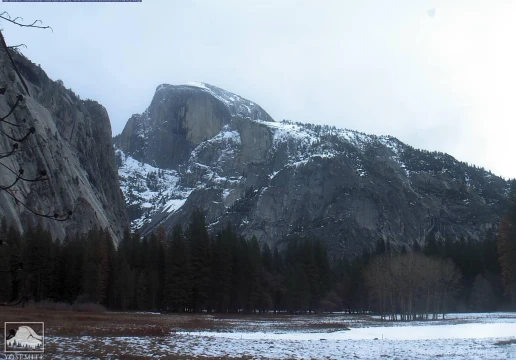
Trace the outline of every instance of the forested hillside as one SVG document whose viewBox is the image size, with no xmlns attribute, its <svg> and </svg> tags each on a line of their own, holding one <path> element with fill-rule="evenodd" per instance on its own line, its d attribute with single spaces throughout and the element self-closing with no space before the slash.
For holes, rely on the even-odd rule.
<svg viewBox="0 0 516 360">
<path fill-rule="evenodd" d="M 320 311 L 374 311 L 396 319 L 427 318 L 450 311 L 490 311 L 507 308 L 514 302 L 514 256 L 516 248 L 514 234 L 501 231 L 499 236 L 492 231 L 481 241 L 469 239 L 439 241 L 431 233 L 424 244 L 414 242 L 411 246 L 395 247 L 388 242 L 378 241 L 374 252 L 366 252 L 352 260 L 330 256 L 322 239 L 299 239 L 290 241 L 282 250 L 260 243 L 254 238 L 246 239 L 237 235 L 230 224 L 213 236 L 209 236 L 204 214 L 195 210 L 185 230 L 178 224 L 169 237 L 162 228 L 144 239 L 137 233 L 126 232 L 118 247 L 114 246 L 108 231 L 94 228 L 87 234 L 56 241 L 41 227 L 28 229 L 22 236 L 3 219 L 0 231 L 4 249 L 0 254 L 0 264 L 11 269 L 0 277 L 0 301 L 42 301 L 101 304 L 112 310 L 142 310 L 184 312 L 214 311 L 219 312 L 251 312 L 278 311 L 294 313 Z M 512 192 L 512 211 L 505 220 L 513 230 L 516 196 Z"/>
</svg>

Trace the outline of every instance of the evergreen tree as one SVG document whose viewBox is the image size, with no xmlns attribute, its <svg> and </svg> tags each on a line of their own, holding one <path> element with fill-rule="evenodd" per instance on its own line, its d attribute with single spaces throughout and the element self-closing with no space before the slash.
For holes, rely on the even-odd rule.
<svg viewBox="0 0 516 360">
<path fill-rule="evenodd" d="M 516 180 L 511 181 L 511 187 L 509 197 L 509 209 L 507 214 L 501 222 L 498 237 L 498 247 L 500 267 L 506 296 L 510 299 L 512 306 L 516 306 Z"/>
<path fill-rule="evenodd" d="M 428 256 L 439 256 L 440 254 L 439 244 L 437 240 L 433 231 L 432 231 L 426 236 L 425 241 L 424 247 L 423 249 L 423 253 Z"/>
<path fill-rule="evenodd" d="M 267 311 L 273 308 L 274 285 L 273 264 L 273 256 L 269 247 L 267 244 L 263 244 L 261 251 L 260 258 L 260 267 L 258 277 L 258 283 L 257 306 L 259 311 L 262 312 Z"/>
<path fill-rule="evenodd" d="M 61 295 L 63 300 L 69 303 L 73 303 L 82 292 L 84 269 L 83 263 L 84 259 L 83 254 L 83 239 L 78 236 L 73 237 L 66 237 L 62 245 L 61 258 L 59 274 L 60 283 L 62 284 L 62 288 Z"/>
<path fill-rule="evenodd" d="M 286 294 L 285 277 L 284 272 L 285 270 L 283 258 L 279 252 L 277 246 L 274 251 L 273 257 L 272 278 L 272 292 L 274 308 L 275 313 L 285 306 L 285 295 Z"/>
<path fill-rule="evenodd" d="M 157 272 L 158 276 L 158 283 L 156 305 L 156 309 L 162 309 L 164 305 L 163 304 L 164 290 L 165 284 L 166 260 L 167 244 L 168 242 L 165 230 L 161 225 L 157 231 L 156 236 L 158 243 L 156 248 L 157 254 L 157 260 L 155 268 Z"/>
<path fill-rule="evenodd" d="M 310 296 L 309 281 L 308 277 L 306 275 L 303 264 L 300 262 L 296 262 L 291 266 L 289 267 L 287 275 L 287 305 L 290 313 L 303 312 L 307 311 L 309 307 Z"/>
<path fill-rule="evenodd" d="M 202 310 L 206 304 L 209 292 L 210 282 L 210 243 L 204 215 L 200 210 L 195 210 L 192 215 L 190 223 L 187 232 L 187 237 L 190 249 L 191 267 L 191 285 L 192 283 L 190 305 L 193 312 L 198 312 Z"/>
<path fill-rule="evenodd" d="M 149 304 L 148 302 L 149 309 L 156 310 L 160 308 L 160 305 L 163 294 L 161 292 L 162 286 L 160 283 L 161 276 L 160 275 L 162 264 L 161 256 L 158 254 L 162 253 L 162 249 L 156 234 L 152 233 L 147 243 L 147 252 L 144 263 L 144 272 L 147 278 L 146 282 L 149 288 L 148 298 Z"/>
<path fill-rule="evenodd" d="M 97 250 L 96 259 L 94 260 L 96 264 L 96 284 L 95 297 L 96 303 L 101 304 L 106 304 L 109 282 L 109 266 L 108 241 L 111 242 L 112 241 L 107 230 L 104 232 L 101 228 L 97 234 L 94 244 L 96 245 Z"/>
<path fill-rule="evenodd" d="M 320 286 L 319 269 L 318 264 L 315 257 L 315 250 L 313 245 L 311 241 L 306 240 L 301 243 L 300 251 L 300 255 L 302 259 L 303 263 L 303 269 L 307 280 L 309 301 L 308 299 L 308 309 L 309 313 L 318 308 L 321 292 Z"/>
<path fill-rule="evenodd" d="M 117 289 L 116 284 L 117 280 L 118 260 L 117 252 L 111 235 L 107 228 L 104 231 L 104 239 L 107 249 L 107 259 L 108 263 L 107 270 L 108 274 L 107 279 L 107 288 L 105 305 L 109 308 L 117 308 L 120 306 L 118 294 L 116 290 Z"/>
<path fill-rule="evenodd" d="M 510 300 L 512 305 L 516 305 L 516 249 L 515 242 L 516 236 L 514 226 L 511 221 L 510 217 L 506 216 L 502 221 L 500 225 L 498 245 L 499 257 L 502 277 L 504 286 L 505 294 Z"/>
<path fill-rule="evenodd" d="M 212 276 L 211 283 L 211 289 L 212 307 L 218 312 L 228 312 L 230 307 L 231 289 L 232 263 L 231 245 L 235 242 L 235 235 L 230 225 L 228 225 L 225 229 L 218 234 L 212 243 L 211 272 Z"/>
<path fill-rule="evenodd" d="M 83 267 L 82 288 L 83 292 L 77 302 L 97 302 L 97 294 L 99 282 L 99 247 L 98 234 L 99 230 L 95 227 L 82 237 L 81 241 L 85 244 L 83 247 Z"/>
<path fill-rule="evenodd" d="M 149 277 L 145 271 L 140 271 L 137 276 L 135 294 L 136 292 L 136 305 L 138 310 L 150 310 L 149 301 L 149 286 L 148 281 Z"/>
<path fill-rule="evenodd" d="M 191 297 L 191 279 L 190 258 L 187 244 L 183 234 L 182 228 L 179 224 L 174 227 L 172 237 L 167 247 L 165 271 L 164 298 L 163 297 L 164 308 L 170 311 L 176 311 L 183 312 L 187 310 L 188 304 Z"/>
<path fill-rule="evenodd" d="M 320 240 L 316 240 L 313 244 L 313 250 L 318 271 L 318 275 L 317 282 L 319 290 L 319 295 L 317 301 L 323 298 L 330 289 L 331 285 L 331 271 L 330 264 L 328 256 L 328 249 Z"/>
<path fill-rule="evenodd" d="M 242 244 L 239 238 L 235 235 L 230 237 L 229 236 L 231 253 L 231 275 L 230 298 L 230 303 L 229 307 L 231 312 L 238 312 L 243 309 L 244 303 L 244 289 L 243 284 L 245 280 L 244 278 L 243 251 Z"/>
<path fill-rule="evenodd" d="M 385 243 L 383 239 L 379 239 L 376 241 L 375 254 L 377 255 L 381 255 L 385 253 L 386 251 L 386 247 Z"/>
<path fill-rule="evenodd" d="M 0 272 L 1 270 L 0 279 L 0 302 L 9 302 L 11 298 L 12 294 L 12 284 L 13 280 L 12 275 L 13 270 L 9 261 L 12 255 L 12 251 L 11 246 L 0 246 Z M 0 225 L 0 241 L 5 242 L 6 244 L 10 244 L 7 240 L 8 234 L 8 226 L 5 218 L 2 218 Z"/>
<path fill-rule="evenodd" d="M 114 284 L 115 292 L 115 299 L 116 307 L 125 310 L 132 309 L 136 309 L 136 282 L 137 282 L 135 266 L 136 266 L 136 254 L 137 248 L 135 247 L 134 238 L 127 227 L 124 231 L 123 236 L 118 246 L 116 253 L 116 267 Z"/>
<path fill-rule="evenodd" d="M 414 240 L 412 246 L 412 251 L 416 253 L 418 253 L 422 251 L 421 246 L 417 240 Z"/>
<path fill-rule="evenodd" d="M 38 224 L 36 228 L 29 227 L 24 235 L 25 248 L 24 253 L 24 257 L 28 275 L 23 285 L 28 297 L 36 301 L 46 300 L 50 295 L 55 284 L 56 280 L 52 271 L 53 267 L 52 261 L 53 253 L 52 239 L 50 233 L 42 228 L 41 224 Z"/>
<path fill-rule="evenodd" d="M 260 288 L 259 276 L 260 264 L 260 257 L 261 251 L 257 240 L 254 236 L 248 243 L 243 237 L 241 240 L 244 252 L 243 253 L 244 258 L 243 265 L 243 273 L 244 277 L 242 282 L 244 290 L 244 307 L 245 311 L 250 312 L 254 311 L 259 298 L 261 289 Z"/>
<path fill-rule="evenodd" d="M 495 303 L 495 298 L 491 284 L 480 274 L 476 276 L 472 287 L 470 304 L 471 306 L 471 310 L 479 312 L 486 311 L 492 311 L 494 307 Z"/>
<path fill-rule="evenodd" d="M 116 280 L 114 284 L 116 295 L 115 302 L 117 308 L 124 310 L 136 309 L 136 304 L 134 300 L 136 296 L 135 287 L 136 280 L 135 277 L 135 273 L 130 267 L 123 253 L 119 253 L 118 258 L 116 272 Z"/>
</svg>

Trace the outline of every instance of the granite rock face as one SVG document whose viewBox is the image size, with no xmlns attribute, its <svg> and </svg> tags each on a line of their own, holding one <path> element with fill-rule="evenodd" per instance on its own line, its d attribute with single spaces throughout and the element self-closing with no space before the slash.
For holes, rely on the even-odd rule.
<svg viewBox="0 0 516 360">
<path fill-rule="evenodd" d="M 240 114 L 255 119 L 265 118 L 269 121 L 273 121 L 259 106 L 226 91 L 209 85 L 197 84 L 186 86 L 175 86 L 163 84 L 158 87 L 149 108 L 142 114 L 133 115 L 129 120 L 122 133 L 115 139 L 118 147 L 137 160 L 164 169 L 173 169 L 185 163 L 189 158 L 191 151 L 203 141 L 210 139 L 219 134 L 223 127 L 231 121 L 232 117 Z"/>
<path fill-rule="evenodd" d="M 216 232 L 230 222 L 240 234 L 249 237 L 253 236 L 271 245 L 281 244 L 293 237 L 313 236 L 323 239 L 334 253 L 352 256 L 372 247 L 378 239 L 388 240 L 396 246 L 424 240 L 429 233 L 442 237 L 481 239 L 486 231 L 496 228 L 506 208 L 507 181 L 484 170 L 461 162 L 446 154 L 417 150 L 389 136 L 375 136 L 327 126 L 295 123 L 290 121 L 275 122 L 264 110 L 252 102 L 210 85 L 196 83 L 182 86 L 162 85 L 158 87 L 150 106 L 143 114 L 133 116 L 115 142 L 121 185 L 125 195 L 133 228 L 147 234 L 162 225 L 169 232 L 176 223 L 186 225 L 193 210 L 199 208 L 205 210 L 211 231 Z"/>
<path fill-rule="evenodd" d="M 14 169 L 23 167 L 27 178 L 34 178 L 40 169 L 46 170 L 49 177 L 47 181 L 31 183 L 19 182 L 14 189 L 19 199 L 40 213 L 73 211 L 72 218 L 64 222 L 56 222 L 33 215 L 4 192 L 0 191 L 0 215 L 22 231 L 29 225 L 34 225 L 38 222 L 50 230 L 54 237 L 62 239 L 67 235 L 86 232 L 94 226 L 108 228 L 116 243 L 121 237 L 124 229 L 128 224 L 124 197 L 120 189 L 113 145 L 110 121 L 106 109 L 95 101 L 79 99 L 71 90 L 66 89 L 61 81 L 52 81 L 41 68 L 19 54 L 13 52 L 13 57 L 29 89 L 30 97 L 26 93 L 5 52 L 0 51 L 0 87 L 6 87 L 7 91 L 0 99 L 0 114 L 7 114 L 18 94 L 24 94 L 24 101 L 8 119 L 23 126 L 14 128 L 4 123 L 0 125 L 2 130 L 18 137 L 26 132 L 28 127 L 34 126 L 36 131 L 21 147 L 17 154 L 0 161 Z M 3 167 L 0 171 L 0 185 L 10 183 L 14 177 Z M 12 142 L 4 136 L 0 136 L 0 149 L 11 149 Z"/>
</svg>

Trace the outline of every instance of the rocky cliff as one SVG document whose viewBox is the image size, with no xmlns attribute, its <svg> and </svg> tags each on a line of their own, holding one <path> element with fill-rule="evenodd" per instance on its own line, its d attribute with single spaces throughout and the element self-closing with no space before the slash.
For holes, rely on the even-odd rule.
<svg viewBox="0 0 516 360">
<path fill-rule="evenodd" d="M 41 68 L 19 54 L 13 53 L 14 59 L 29 89 L 30 96 L 27 95 L 4 50 L 0 52 L 0 86 L 8 89 L 0 98 L 0 114 L 7 114 L 19 93 L 25 95 L 22 103 L 7 120 L 22 126 L 16 127 L 1 123 L 1 130 L 17 137 L 26 132 L 28 127 L 34 126 L 36 133 L 20 146 L 20 150 L 13 156 L 2 159 L 2 163 L 16 170 L 23 166 L 25 177 L 34 178 L 40 169 L 46 170 L 49 180 L 41 182 L 19 182 L 13 190 L 19 199 L 40 213 L 73 211 L 73 216 L 65 222 L 57 222 L 35 216 L 5 193 L 0 190 L 0 215 L 21 230 L 30 224 L 35 225 L 38 221 L 50 230 L 54 237 L 63 239 L 67 234 L 84 233 L 94 226 L 107 227 L 117 242 L 128 223 L 124 198 L 119 186 L 109 118 L 105 109 L 95 101 L 82 100 L 60 82 L 53 82 Z M 0 170 L 0 185 L 12 183 L 13 175 L 3 166 Z M 0 136 L 0 150 L 5 151 L 12 149 L 12 142 L 5 136 Z"/>
<path fill-rule="evenodd" d="M 505 209 L 508 185 L 505 180 L 479 168 L 458 161 L 447 154 L 417 150 L 389 136 L 375 136 L 327 126 L 294 123 L 290 121 L 276 122 L 259 106 L 234 94 L 206 84 L 194 83 L 180 86 L 162 85 L 158 87 L 149 107 L 143 114 L 133 116 L 115 142 L 120 177 L 133 228 L 148 234 L 161 224 L 168 231 L 177 223 L 186 224 L 191 213 L 197 207 L 205 210 L 210 229 L 215 232 L 230 221 L 243 236 L 253 236 L 272 245 L 283 242 L 294 236 L 314 236 L 325 240 L 332 251 L 352 255 L 382 239 L 398 245 L 421 241 L 431 232 L 439 236 L 481 238 L 486 230 L 496 227 Z"/>
</svg>

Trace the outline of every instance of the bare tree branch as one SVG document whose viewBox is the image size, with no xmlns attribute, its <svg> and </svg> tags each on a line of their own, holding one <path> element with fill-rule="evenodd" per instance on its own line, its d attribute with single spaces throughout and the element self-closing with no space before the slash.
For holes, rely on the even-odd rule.
<svg viewBox="0 0 516 360">
<path fill-rule="evenodd" d="M 9 51 L 9 49 L 5 41 L 5 39 L 2 32 L 0 30 L 0 39 L 5 50 L 9 58 L 11 63 L 13 66 L 15 71 L 23 85 L 28 95 L 30 96 L 30 91 L 29 93 L 28 87 L 25 82 L 19 71 L 17 66 Z"/>
<path fill-rule="evenodd" d="M 40 170 L 40 171 L 37 177 L 33 179 L 27 179 L 22 177 L 21 175 L 25 174 L 24 173 L 24 169 L 20 168 L 19 172 L 17 173 L 10 168 L 6 165 L 0 162 L 0 166 L 2 166 L 12 173 L 17 176 L 19 176 L 22 181 L 31 182 L 43 181 L 48 180 L 46 170 Z"/>
<path fill-rule="evenodd" d="M 28 131 L 23 137 L 18 139 L 11 136 L 2 130 L 0 128 L 0 133 L 2 134 L 11 140 L 17 142 L 23 142 L 27 140 L 29 136 L 35 133 L 35 129 L 34 127 L 30 127 Z"/>
<path fill-rule="evenodd" d="M 21 27 L 27 27 L 43 29 L 50 29 L 53 33 L 53 29 L 49 26 L 43 26 L 42 23 L 43 24 L 41 20 L 35 20 L 33 23 L 29 24 L 24 24 L 19 22 L 18 20 L 24 21 L 23 18 L 19 17 L 12 19 L 8 13 L 8 12 L 5 11 L 0 14 L 0 18 L 7 21 L 12 23 Z M 36 25 L 39 23 L 40 25 Z"/>
<path fill-rule="evenodd" d="M 10 49 L 15 50 L 21 47 L 27 48 L 28 47 L 24 44 L 17 44 L 19 45 L 9 46 L 7 47 Z"/>
<path fill-rule="evenodd" d="M 2 117 L 0 117 L 0 121 L 3 121 L 12 114 L 19 104 L 23 99 L 23 96 L 21 95 L 19 96 L 18 96 L 16 101 L 14 105 L 11 108 L 8 114 Z"/>
<path fill-rule="evenodd" d="M 40 213 L 32 209 L 22 201 L 17 198 L 14 194 L 12 194 L 10 190 L 5 190 L 5 192 L 15 199 L 16 203 L 21 205 L 30 212 L 40 217 L 47 218 L 52 220 L 61 222 L 66 221 L 72 216 L 73 212 L 73 211 L 70 210 L 66 215 L 62 215 L 56 212 L 52 214 L 50 211 L 46 214 Z"/>
<path fill-rule="evenodd" d="M 18 148 L 18 144 L 16 143 L 12 145 L 14 146 L 13 147 L 11 151 L 6 153 L 0 153 L 0 159 L 1 159 L 12 156 L 16 151 Z"/>
<path fill-rule="evenodd" d="M 21 178 L 21 174 L 18 174 L 16 178 L 12 184 L 4 187 L 5 186 L 0 186 L 0 190 L 7 190 L 11 188 L 17 184 Z"/>
<path fill-rule="evenodd" d="M 24 146 L 21 150 L 16 142 L 14 145 L 13 143 L 13 149 L 14 147 L 17 153 L 25 152 L 31 150 L 37 149 L 41 149 L 45 147 L 45 144 L 38 145 L 29 147 Z M 11 154 L 14 152 L 11 150 L 12 151 L 0 153 L 0 159 L 4 158 L 2 157 L 8 157 L 5 155 Z"/>
</svg>

